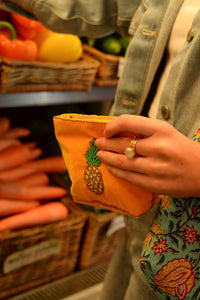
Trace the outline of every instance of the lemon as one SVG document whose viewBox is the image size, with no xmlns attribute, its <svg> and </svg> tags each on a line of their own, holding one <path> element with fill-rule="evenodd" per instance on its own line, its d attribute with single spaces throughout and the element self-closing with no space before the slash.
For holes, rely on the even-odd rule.
<svg viewBox="0 0 200 300">
<path fill-rule="evenodd" d="M 71 34 L 66 34 L 54 33 L 54 32 L 48 36 L 43 42 L 40 47 L 38 53 L 38 60 L 42 61 L 57 62 L 69 63 L 76 62 L 81 56 L 83 51 L 82 44 L 82 43 L 79 37 L 75 35 Z"/>
</svg>

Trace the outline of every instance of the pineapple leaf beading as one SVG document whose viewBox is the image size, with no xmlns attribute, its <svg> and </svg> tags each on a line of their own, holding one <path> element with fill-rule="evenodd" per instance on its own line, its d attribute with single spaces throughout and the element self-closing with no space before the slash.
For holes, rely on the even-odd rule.
<svg viewBox="0 0 200 300">
<path fill-rule="evenodd" d="M 90 165 L 90 164 L 93 165 L 97 166 L 97 167 L 101 165 L 101 162 L 97 156 L 98 155 L 96 155 L 99 150 L 96 146 L 95 143 L 96 139 L 92 139 L 94 140 L 90 142 L 90 146 L 87 151 L 85 155 L 85 156 L 87 159 L 87 164 Z"/>
</svg>

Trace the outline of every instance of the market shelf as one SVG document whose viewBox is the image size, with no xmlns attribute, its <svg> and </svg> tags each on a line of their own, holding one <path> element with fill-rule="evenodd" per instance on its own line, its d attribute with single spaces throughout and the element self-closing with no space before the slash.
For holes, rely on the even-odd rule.
<svg viewBox="0 0 200 300">
<path fill-rule="evenodd" d="M 85 296 L 87 293 L 91 295 L 95 293 L 97 294 L 101 291 L 103 281 L 109 264 L 109 262 L 99 265 L 80 271 L 74 273 L 65 277 L 31 290 L 6 300 L 42 300 L 46 299 L 51 300 L 64 300 L 72 297 L 76 295 L 77 299 L 81 300 L 81 295 Z M 88 300 L 90 299 L 88 295 Z M 94 287 L 94 289 L 91 288 Z"/>
<path fill-rule="evenodd" d="M 114 99 L 115 94 L 116 90 L 116 87 L 99 87 L 94 85 L 90 92 L 38 92 L 22 93 L 18 93 L 0 94 L 0 108 L 18 107 L 37 106 L 57 105 L 64 104 L 84 103 L 89 102 L 94 102 L 105 101 Z"/>
</svg>

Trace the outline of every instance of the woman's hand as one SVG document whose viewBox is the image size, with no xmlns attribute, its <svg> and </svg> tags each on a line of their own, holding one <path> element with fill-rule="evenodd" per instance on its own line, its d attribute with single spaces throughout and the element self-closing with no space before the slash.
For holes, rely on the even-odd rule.
<svg viewBox="0 0 200 300">
<path fill-rule="evenodd" d="M 150 119 L 145 117 L 130 115 L 123 115 L 112 120 L 107 124 L 104 132 L 104 136 L 96 140 L 96 145 L 100 150 L 97 154 L 100 160 L 106 163 L 109 171 L 118 177 L 145 188 L 155 193 L 169 195 L 179 197 L 195 196 L 200 197 L 200 145 L 186 137 L 165 121 Z M 137 155 L 133 158 L 127 158 L 124 154 L 124 150 L 129 146 L 132 139 L 128 135 L 129 132 L 130 136 L 139 135 L 143 138 L 138 139 L 136 145 L 135 150 Z M 127 137 L 121 136 L 122 132 L 127 132 Z"/>
</svg>

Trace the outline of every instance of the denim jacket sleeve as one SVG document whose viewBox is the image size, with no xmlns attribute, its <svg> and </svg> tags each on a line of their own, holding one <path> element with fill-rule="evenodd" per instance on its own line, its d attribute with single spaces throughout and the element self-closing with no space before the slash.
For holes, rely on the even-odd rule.
<svg viewBox="0 0 200 300">
<path fill-rule="evenodd" d="M 127 34 L 131 20 L 141 1 L 142 0 L 99 0 L 97 1 L 91 0 L 17 0 L 1 0 L 1 8 L 21 14 L 30 18 L 38 20 L 44 24 L 48 28 L 54 31 L 68 33 L 72 33 L 81 36 L 92 36 L 99 37 L 110 33 L 114 31 L 121 31 Z"/>
</svg>

